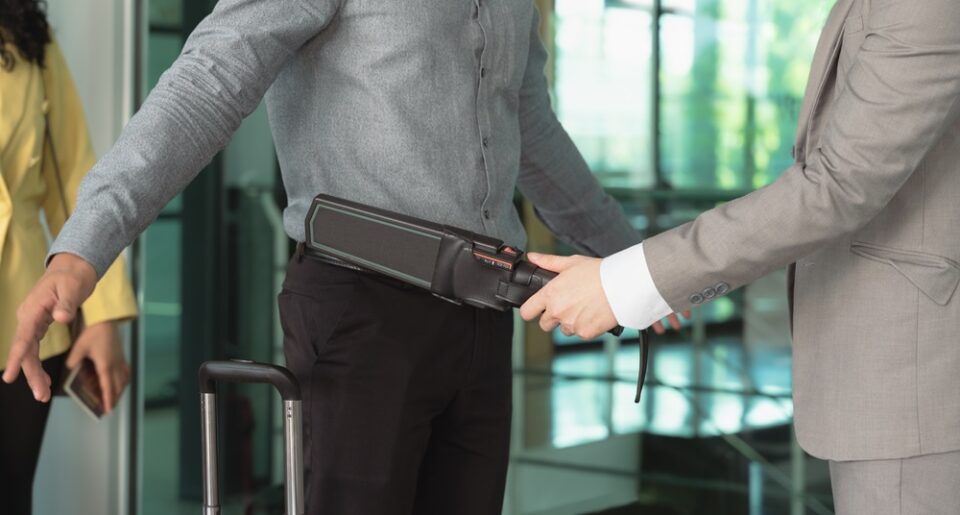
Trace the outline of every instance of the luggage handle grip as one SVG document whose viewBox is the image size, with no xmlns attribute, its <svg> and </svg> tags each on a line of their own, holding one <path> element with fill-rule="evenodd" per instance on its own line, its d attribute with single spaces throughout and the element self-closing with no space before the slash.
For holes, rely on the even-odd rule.
<svg viewBox="0 0 960 515">
<path fill-rule="evenodd" d="M 218 469 L 216 401 L 216 382 L 221 381 L 247 383 L 268 384 L 277 389 L 283 400 L 284 424 L 285 491 L 286 513 L 292 515 L 304 515 L 304 505 L 301 392 L 298 382 L 290 371 L 282 367 L 243 360 L 209 361 L 202 364 L 199 371 L 201 397 L 202 457 L 204 485 L 203 490 L 203 515 L 221 515 Z"/>
<path fill-rule="evenodd" d="M 229 361 L 209 361 L 202 364 L 199 371 L 200 387 L 201 394 L 216 394 L 216 382 L 223 381 L 232 382 L 270 384 L 277 389 L 284 401 L 301 401 L 301 394 L 299 386 L 296 380 L 289 370 L 278 366 L 243 360 L 231 360 Z"/>
</svg>

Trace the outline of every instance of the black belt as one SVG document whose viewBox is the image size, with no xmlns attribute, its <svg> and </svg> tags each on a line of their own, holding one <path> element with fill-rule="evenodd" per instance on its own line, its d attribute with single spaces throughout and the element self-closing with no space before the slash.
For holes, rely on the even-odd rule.
<svg viewBox="0 0 960 515">
<path fill-rule="evenodd" d="M 371 273 L 371 272 L 358 266 L 351 264 L 315 250 L 306 246 L 305 242 L 298 242 L 297 245 L 296 251 L 298 259 L 300 259 L 304 256 L 332 265 L 360 272 Z"/>
</svg>

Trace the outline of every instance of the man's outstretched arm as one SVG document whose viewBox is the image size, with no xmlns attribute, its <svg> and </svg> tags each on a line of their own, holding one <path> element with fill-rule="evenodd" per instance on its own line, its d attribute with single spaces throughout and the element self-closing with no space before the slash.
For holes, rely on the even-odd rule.
<svg viewBox="0 0 960 515">
<path fill-rule="evenodd" d="M 3 379 L 11 383 L 20 372 L 21 364 L 37 400 L 49 400 L 49 379 L 40 366 L 37 355 L 38 343 L 52 321 L 67 322 L 73 319 L 78 305 L 92 292 L 94 284 L 116 258 L 156 217 L 164 205 L 185 187 L 227 142 L 244 117 L 254 110 L 284 65 L 304 43 L 320 32 L 335 14 L 341 0 L 221 0 L 211 15 L 201 22 L 187 41 L 180 57 L 163 76 L 138 113 L 133 117 L 112 149 L 95 165 L 81 185 L 76 208 L 53 245 L 48 270 L 18 310 L 18 327 Z"/>
</svg>

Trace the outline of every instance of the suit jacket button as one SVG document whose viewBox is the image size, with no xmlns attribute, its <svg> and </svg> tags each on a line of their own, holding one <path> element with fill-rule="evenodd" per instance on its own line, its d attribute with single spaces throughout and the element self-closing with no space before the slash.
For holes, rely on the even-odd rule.
<svg viewBox="0 0 960 515">
<path fill-rule="evenodd" d="M 704 300 L 703 296 L 701 294 L 697 293 L 690 296 L 689 300 L 692 304 L 697 305 L 701 304 Z"/>
<path fill-rule="evenodd" d="M 721 296 L 729 292 L 730 288 L 729 284 L 725 283 L 726 282 L 721 282 L 716 285 L 714 289 L 716 290 L 716 295 Z"/>
<path fill-rule="evenodd" d="M 707 299 L 711 299 L 715 297 L 716 295 L 716 291 L 713 287 L 708 287 L 703 290 L 702 293 L 703 298 Z"/>
</svg>

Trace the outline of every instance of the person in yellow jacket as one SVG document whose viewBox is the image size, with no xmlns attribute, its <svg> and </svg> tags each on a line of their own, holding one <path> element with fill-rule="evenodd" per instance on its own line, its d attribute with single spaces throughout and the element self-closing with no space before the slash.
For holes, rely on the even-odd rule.
<svg viewBox="0 0 960 515">
<path fill-rule="evenodd" d="M 79 183 L 95 161 L 82 107 L 60 49 L 51 38 L 42 3 L 35 0 L 5 0 L 0 3 L 0 366 L 6 362 L 17 324 L 16 309 L 43 273 L 48 239 L 42 227 L 41 211 L 53 236 L 59 232 L 74 203 Z M 74 341 L 67 326 L 55 323 L 40 344 L 42 365 L 54 382 L 86 357 L 93 362 L 99 375 L 105 408 L 110 412 L 129 380 L 129 368 L 124 357 L 116 324 L 137 315 L 136 302 L 121 259 L 116 262 L 100 282 L 92 296 L 81 306 L 84 325 Z M 4 504 L 4 513 L 30 514 L 33 479 L 50 404 L 37 402 L 27 383 L 22 378 L 11 385 L 0 381 L 0 497 Z"/>
</svg>

